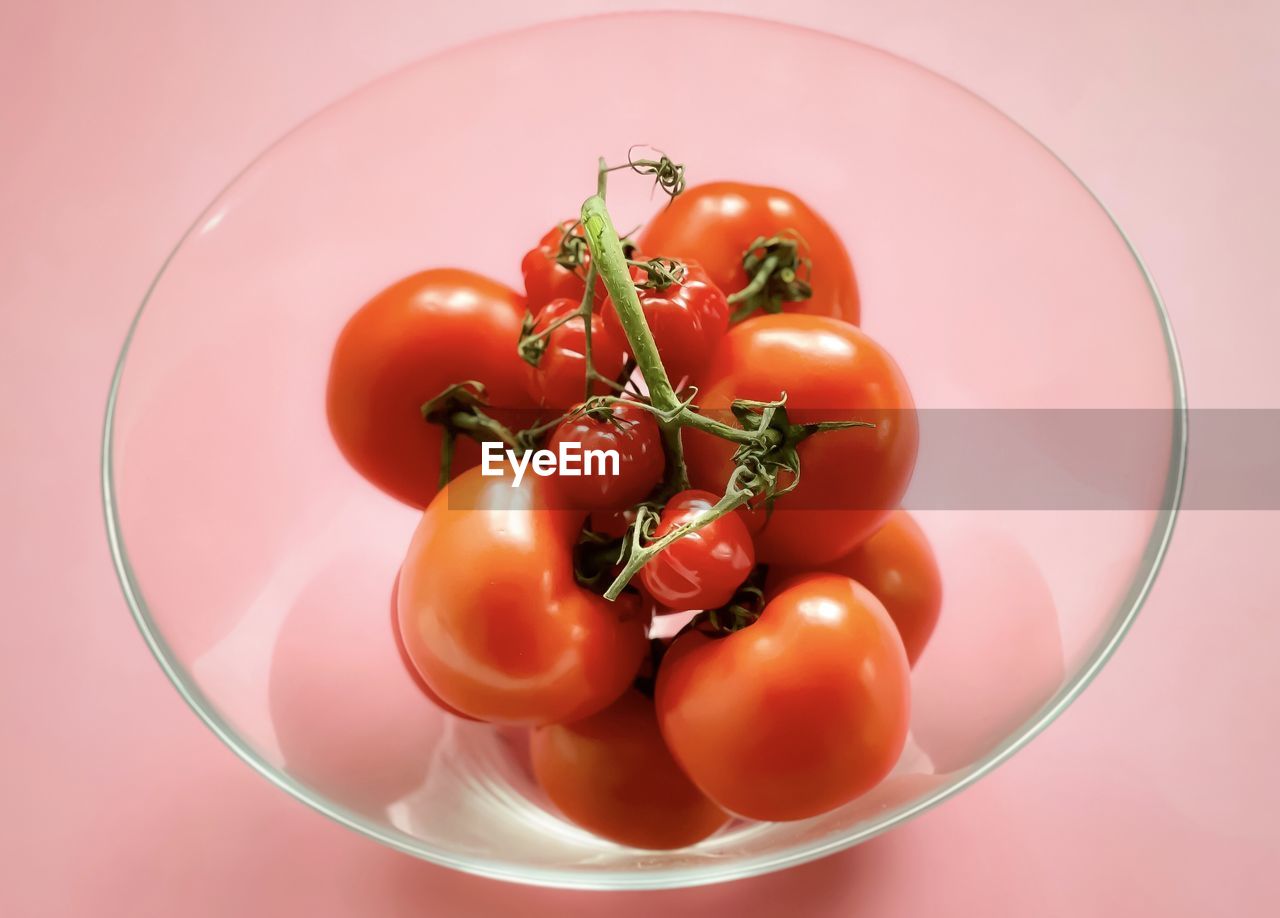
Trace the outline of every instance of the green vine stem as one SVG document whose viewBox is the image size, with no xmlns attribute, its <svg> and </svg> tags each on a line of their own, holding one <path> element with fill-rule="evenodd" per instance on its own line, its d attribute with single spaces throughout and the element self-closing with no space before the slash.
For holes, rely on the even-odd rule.
<svg viewBox="0 0 1280 918">
<path fill-rule="evenodd" d="M 716 504 L 646 545 L 643 541 L 649 537 L 652 524 L 657 521 L 655 512 L 647 507 L 641 508 L 631 532 L 631 543 L 626 547 L 624 566 L 604 593 L 606 599 L 613 600 L 618 597 L 634 575 L 659 553 L 674 542 L 706 526 L 746 505 L 759 492 L 760 486 L 756 481 L 744 481 L 755 474 L 746 467 L 740 466 L 735 471 L 724 494 Z"/>
</svg>

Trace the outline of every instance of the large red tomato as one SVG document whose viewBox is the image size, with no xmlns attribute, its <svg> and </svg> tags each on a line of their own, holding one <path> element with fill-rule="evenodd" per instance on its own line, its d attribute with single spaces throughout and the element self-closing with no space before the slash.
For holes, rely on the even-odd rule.
<svg viewBox="0 0 1280 918">
<path fill-rule="evenodd" d="M 434 269 L 407 277 L 378 294 L 353 315 L 341 332 L 333 353 L 327 388 L 327 416 L 337 444 L 351 465 L 373 484 L 407 504 L 423 509 L 437 492 L 443 428 L 422 419 L 421 405 L 455 383 L 474 379 L 485 386 L 489 403 L 500 408 L 526 409 L 534 405 L 524 389 L 527 366 L 515 352 L 524 313 L 524 298 L 500 283 L 461 269 Z M 479 463 L 479 444 L 460 437 L 451 468 L 455 473 Z M 528 420 L 528 410 L 515 412 L 515 417 Z"/>
<path fill-rule="evenodd" d="M 398 603 L 400 630 L 409 658 L 435 694 L 456 710 L 484 721 L 535 725 L 579 719 L 608 706 L 628 687 L 646 653 L 645 624 L 635 595 L 625 595 L 612 603 L 576 583 L 572 552 L 587 511 L 565 510 L 554 479 L 529 474 L 514 488 L 510 477 L 482 475 L 478 467 L 460 475 L 429 505 L 415 533 L 402 569 Z"/>
<path fill-rule="evenodd" d="M 845 247 L 830 225 L 797 196 L 781 189 L 735 182 L 715 182 L 687 188 L 649 222 L 639 238 L 643 251 L 700 261 L 713 283 L 729 296 L 746 286 L 749 279 L 742 263 L 745 251 L 759 238 L 793 232 L 801 242 L 800 253 L 811 260 L 811 298 L 782 305 L 784 311 L 833 317 L 857 324 L 860 318 L 859 295 L 853 267 Z"/>
<path fill-rule="evenodd" d="M 726 823 L 730 817 L 697 789 L 674 761 L 660 734 L 652 700 L 631 689 L 605 710 L 572 723 L 539 727 L 531 734 L 531 760 L 538 783 L 566 817 L 591 832 L 621 844 L 650 849 L 673 849 L 690 845 L 710 835 Z"/>
<path fill-rule="evenodd" d="M 883 606 L 865 587 L 840 575 L 814 575 L 794 581 L 769 601 L 757 621 L 723 637 L 713 637 L 693 629 L 676 638 L 660 665 L 655 694 L 661 730 L 672 753 L 694 783 L 715 802 L 738 815 L 761 820 L 787 820 L 811 817 L 840 806 L 870 790 L 892 770 L 905 744 L 909 719 L 909 667 L 900 638 Z"/>
<path fill-rule="evenodd" d="M 941 577 L 933 551 L 919 525 L 906 511 L 898 510 L 870 537 L 847 555 L 821 565 L 822 570 L 851 577 L 866 586 L 883 604 L 897 627 L 912 666 L 918 660 L 937 625 L 942 601 Z M 806 566 L 797 569 L 771 568 L 769 574 L 771 584 L 783 584 L 802 570 L 813 569 Z"/>
<path fill-rule="evenodd" d="M 794 491 L 780 497 L 756 537 L 757 560 L 766 563 L 818 565 L 842 556 L 873 532 L 900 503 L 914 469 L 919 436 L 915 406 L 903 375 L 887 352 L 861 330 L 838 320 L 813 316 L 780 314 L 755 317 L 729 330 L 705 371 L 698 403 L 705 412 L 726 412 L 734 399 L 770 401 L 787 394 L 786 407 L 792 422 L 864 420 L 877 426 L 821 431 L 798 444 L 801 477 Z M 722 494 L 731 474 L 734 444 L 703 432 L 689 431 L 684 436 L 691 482 L 696 487 Z"/>
</svg>

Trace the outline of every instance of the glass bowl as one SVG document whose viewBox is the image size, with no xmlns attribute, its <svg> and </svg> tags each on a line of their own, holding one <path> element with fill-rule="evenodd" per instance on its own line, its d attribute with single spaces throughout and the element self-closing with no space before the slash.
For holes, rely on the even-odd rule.
<svg viewBox="0 0 1280 918">
<path fill-rule="evenodd" d="M 270 781 L 336 820 L 392 847 L 456 869 L 524 883 L 593 888 L 677 887 L 756 875 L 844 849 L 914 817 L 972 783 L 1022 747 L 1078 695 L 1116 648 L 1147 593 L 1171 533 L 1185 460 L 1184 391 L 1169 321 L 1140 262 L 1101 204 L 1051 152 L 986 102 L 926 69 L 864 45 L 808 30 L 733 16 L 647 13 L 581 19 L 493 37 L 440 54 L 376 82 L 322 111 L 263 153 L 214 200 L 170 255 L 134 321 L 111 387 L 103 448 L 103 487 L 110 542 L 127 600 L 144 637 L 179 692 L 219 737 Z M 1145 411 L 1158 420 L 1135 472 L 1143 499 L 1126 503 L 1037 502 L 925 499 L 913 504 L 938 553 L 946 594 L 941 623 L 913 676 L 912 738 L 894 774 L 869 795 L 822 817 L 786 824 L 737 824 L 686 851 L 645 853 L 598 840 L 562 820 L 534 787 L 523 759 L 524 735 L 454 720 L 423 702 L 398 661 L 389 627 L 390 587 L 418 515 L 365 483 L 342 460 L 327 430 L 323 394 L 330 349 L 346 317 L 379 288 L 426 266 L 462 265 L 519 285 L 519 258 L 551 223 L 571 216 L 592 188 L 597 154 L 618 162 L 633 143 L 656 144 L 687 165 L 690 182 L 729 178 L 787 186 L 817 206 L 845 239 L 858 269 L 866 329 L 899 359 L 921 408 L 976 430 L 1000 412 Z M 643 179 L 616 174 L 609 197 L 619 227 L 638 223 L 660 205 Z M 947 469 L 962 440 L 934 434 L 922 421 L 921 468 Z M 1031 466 L 1072 470 L 1083 451 L 1033 444 Z"/>
</svg>

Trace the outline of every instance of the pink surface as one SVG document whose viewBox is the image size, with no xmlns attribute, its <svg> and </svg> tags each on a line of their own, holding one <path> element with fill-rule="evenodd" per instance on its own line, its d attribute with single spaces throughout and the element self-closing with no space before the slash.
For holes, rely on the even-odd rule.
<svg viewBox="0 0 1280 918">
<path fill-rule="evenodd" d="M 193 216 L 245 161 L 286 128 L 347 89 L 433 50 L 492 30 L 599 8 L 587 2 L 480 4 L 428 11 L 419 3 L 212 5 L 180 12 L 160 3 L 17 3 L 0 11 L 0 243 L 0 354 L 6 606 L 12 626 L 0 650 L 0 721 L 5 728 L 0 914 L 416 914 L 705 912 L 921 914 L 1267 914 L 1280 894 L 1274 725 L 1278 722 L 1275 514 L 1185 513 L 1152 598 L 1116 659 L 1058 723 L 989 779 L 909 826 L 853 851 L 785 873 L 721 887 L 664 893 L 595 895 L 524 889 L 463 876 L 390 852 L 323 819 L 253 775 L 188 712 L 138 639 L 113 579 L 100 520 L 96 450 L 107 379 L 129 319 L 163 257 Z M 1268 4 L 1232 4 L 1229 13 L 1172 14 L 1159 2 L 1040 4 L 914 0 L 854 11 L 846 4 L 790 3 L 791 19 L 881 45 L 955 78 L 1011 113 L 1062 155 L 1114 210 L 1160 283 L 1181 342 L 1194 406 L 1276 406 L 1274 261 L 1280 141 L 1272 113 L 1280 96 L 1280 15 Z M 772 14 L 766 3 L 688 5 Z"/>
</svg>

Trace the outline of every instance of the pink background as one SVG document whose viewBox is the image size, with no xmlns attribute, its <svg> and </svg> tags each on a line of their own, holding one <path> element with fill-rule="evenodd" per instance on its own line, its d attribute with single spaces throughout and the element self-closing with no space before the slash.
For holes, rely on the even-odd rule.
<svg viewBox="0 0 1280 918">
<path fill-rule="evenodd" d="M 1119 655 L 1062 719 L 995 774 L 936 811 L 860 848 L 788 872 L 725 886 L 662 893 L 601 895 L 520 888 L 456 874 L 384 849 L 329 822 L 259 779 L 203 728 L 165 681 L 130 622 L 109 564 L 99 506 L 96 452 L 108 377 L 128 322 L 160 262 L 189 221 L 246 160 L 290 125 L 352 87 L 431 51 L 494 30 L 601 8 L 589 2 L 475 3 L 430 9 L 420 2 L 167 4 L 152 0 L 104 3 L 9 0 L 0 9 L 0 400 L 2 568 L 9 628 L 0 647 L 0 737 L 6 752 L 0 785 L 0 915 L 434 914 L 697 914 L 706 912 L 906 915 L 1271 914 L 1280 895 L 1280 800 L 1272 759 L 1279 716 L 1276 514 L 1193 512 L 1182 516 L 1163 574 Z M 1049 143 L 1097 192 L 1128 231 L 1162 288 L 1180 340 L 1193 406 L 1277 407 L 1279 316 L 1274 286 L 1280 195 L 1280 9 L 1268 1 L 1209 4 L 900 0 L 875 4 L 794 1 L 784 6 L 791 21 L 853 36 L 923 63 L 984 95 Z M 777 3 L 682 3 L 686 6 L 776 15 Z"/>
</svg>

